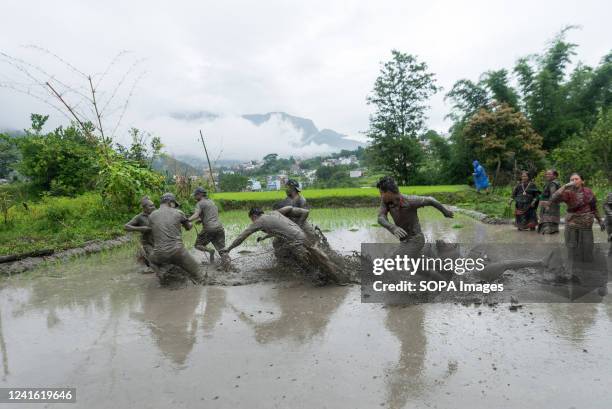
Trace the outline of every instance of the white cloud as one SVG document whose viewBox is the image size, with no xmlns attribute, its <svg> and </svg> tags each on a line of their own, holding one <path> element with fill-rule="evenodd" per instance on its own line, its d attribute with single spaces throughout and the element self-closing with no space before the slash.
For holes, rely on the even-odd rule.
<svg viewBox="0 0 612 409">
<path fill-rule="evenodd" d="M 580 24 L 584 29 L 570 33 L 570 40 L 580 45 L 577 58 L 593 66 L 609 50 L 612 27 L 609 23 L 612 3 L 588 0 L 577 2 L 562 0 L 495 2 L 481 0 L 469 2 L 444 1 L 410 2 L 401 0 L 384 2 L 365 1 L 335 2 L 316 0 L 305 2 L 287 2 L 282 0 L 221 2 L 217 1 L 187 0 L 173 3 L 140 0 L 92 2 L 24 0 L 17 2 L 3 2 L 0 30 L 0 50 L 45 64 L 49 61 L 20 47 L 24 44 L 37 44 L 55 52 L 89 73 L 100 72 L 120 49 L 134 50 L 134 58 L 146 58 L 142 65 L 148 72 L 139 85 L 123 123 L 124 129 L 133 126 L 151 131 L 169 140 L 178 137 L 184 124 L 167 122 L 164 118 L 169 112 L 203 110 L 221 113 L 230 118 L 243 114 L 282 111 L 314 120 L 319 128 L 329 128 L 355 137 L 367 128 L 370 109 L 364 102 L 379 70 L 379 63 L 389 57 L 392 48 L 415 54 L 427 62 L 446 92 L 460 78 L 476 79 L 483 71 L 512 66 L 518 57 L 541 51 L 548 40 L 566 24 Z M 0 127 L 25 128 L 31 112 L 52 113 L 55 125 L 65 120 L 36 101 L 0 87 Z M 444 131 L 450 125 L 444 118 L 449 111 L 441 93 L 431 99 L 428 126 Z M 231 157 L 246 146 L 256 151 L 260 129 L 232 125 L 245 139 L 235 146 L 224 148 L 224 155 Z M 0 81 L 11 75 L 10 69 L 0 63 Z M 225 119 L 215 126 L 229 126 L 217 132 L 225 135 L 232 129 Z M 181 149 L 168 143 L 169 150 Z"/>
</svg>

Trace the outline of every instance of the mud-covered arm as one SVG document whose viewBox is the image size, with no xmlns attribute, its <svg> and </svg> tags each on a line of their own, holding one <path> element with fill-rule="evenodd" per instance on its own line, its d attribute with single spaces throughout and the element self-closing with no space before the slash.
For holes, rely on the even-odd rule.
<svg viewBox="0 0 612 409">
<path fill-rule="evenodd" d="M 225 251 L 229 252 L 230 251 L 234 248 L 238 246 L 252 234 L 256 232 L 261 230 L 261 229 L 260 225 L 255 222 L 250 225 L 241 233 L 239 235 L 228 247 L 226 247 Z"/>
<path fill-rule="evenodd" d="M 185 213 L 181 212 L 181 221 L 180 221 L 184 229 L 188 231 L 191 230 L 192 226 L 191 222 L 189 220 L 184 214 Z"/>
<path fill-rule="evenodd" d="M 393 234 L 395 234 L 396 227 L 394 223 L 389 222 L 388 217 L 389 209 L 383 204 L 382 203 L 379 209 L 378 218 L 377 220 L 379 224 Z"/>
<path fill-rule="evenodd" d="M 266 234 L 266 235 L 257 238 L 257 242 L 260 242 L 271 238 L 274 237 L 274 236 L 270 234 Z"/>
<path fill-rule="evenodd" d="M 202 212 L 201 208 L 197 202 L 193 213 L 188 219 L 188 221 L 191 222 L 198 220 L 200 218 L 201 210 Z"/>
<path fill-rule="evenodd" d="M 289 206 L 286 206 L 278 210 L 280 213 L 287 217 L 292 216 L 297 218 L 297 224 L 301 226 L 307 218 L 309 214 L 309 210 L 305 208 L 301 208 Z"/>
<path fill-rule="evenodd" d="M 439 211 L 446 217 L 453 217 L 453 212 L 448 209 L 439 202 L 435 198 L 426 196 L 406 196 L 405 199 L 410 205 L 418 208 L 426 206 L 430 206 L 435 208 Z"/>
<path fill-rule="evenodd" d="M 140 216 L 136 216 L 124 225 L 124 229 L 129 232 L 140 232 L 142 233 L 151 231 L 151 228 L 148 226 L 142 226 L 140 223 Z"/>
</svg>

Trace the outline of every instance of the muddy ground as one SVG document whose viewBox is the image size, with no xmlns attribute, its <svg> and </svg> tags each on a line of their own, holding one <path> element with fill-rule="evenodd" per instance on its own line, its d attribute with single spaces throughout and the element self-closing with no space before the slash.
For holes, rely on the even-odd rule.
<svg viewBox="0 0 612 409">
<path fill-rule="evenodd" d="M 528 304 L 513 312 L 504 303 L 493 307 L 455 304 L 430 304 L 399 306 L 361 303 L 359 286 L 315 288 L 298 280 L 289 280 L 275 268 L 271 253 L 257 254 L 260 248 L 246 247 L 247 253 L 231 252 L 241 271 L 218 279 L 218 283 L 231 285 L 185 286 L 171 290 L 159 287 L 153 275 L 143 275 L 132 257 L 133 248 L 126 247 L 48 266 L 0 281 L 0 387 L 67 386 L 77 387 L 77 403 L 47 407 L 88 408 L 126 407 L 149 408 L 374 408 L 610 408 L 612 400 L 612 298 L 609 294 L 599 304 Z M 492 242 L 541 241 L 541 235 L 514 231 L 511 226 L 490 226 L 459 215 L 456 220 L 423 217 L 424 232 L 428 238 L 459 242 Z M 332 246 L 347 255 L 363 242 L 394 242 L 385 230 L 371 226 L 375 218 L 353 221 L 327 233 Z M 544 237 L 555 242 L 562 236 Z"/>
</svg>

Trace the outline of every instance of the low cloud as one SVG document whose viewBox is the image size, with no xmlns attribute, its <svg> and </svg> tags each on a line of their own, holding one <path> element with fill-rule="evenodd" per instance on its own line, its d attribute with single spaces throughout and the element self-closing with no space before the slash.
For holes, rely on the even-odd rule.
<svg viewBox="0 0 612 409">
<path fill-rule="evenodd" d="M 169 116 L 161 116 L 148 121 L 147 127 L 155 131 L 151 133 L 160 136 L 169 154 L 177 155 L 192 155 L 197 156 L 204 153 L 199 136 L 199 130 L 202 129 L 211 159 L 235 159 L 240 160 L 259 159 L 269 153 L 276 153 L 282 156 L 307 157 L 333 152 L 337 150 L 328 145 L 319 145 L 315 144 L 303 145 L 302 141 L 303 133 L 290 123 L 277 116 L 273 115 L 270 120 L 258 126 L 239 116 L 221 116 L 213 120 L 188 121 L 178 120 Z"/>
</svg>

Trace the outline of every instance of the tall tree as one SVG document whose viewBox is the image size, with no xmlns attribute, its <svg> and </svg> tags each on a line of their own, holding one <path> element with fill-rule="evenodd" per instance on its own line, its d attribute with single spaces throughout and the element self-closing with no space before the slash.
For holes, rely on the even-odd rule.
<svg viewBox="0 0 612 409">
<path fill-rule="evenodd" d="M 375 106 L 375 111 L 370 117 L 370 123 L 368 135 L 372 142 L 370 148 L 371 157 L 374 165 L 380 169 L 390 173 L 402 184 L 407 184 L 410 178 L 414 176 L 423 157 L 422 149 L 417 139 L 423 130 L 426 117 L 425 112 L 428 107 L 427 100 L 439 89 L 435 84 L 434 74 L 429 72 L 426 62 L 419 62 L 415 56 L 392 49 L 392 58 L 383 64 L 378 77 L 375 82 L 373 90 L 367 98 L 367 104 Z"/>
<path fill-rule="evenodd" d="M 516 91 L 509 83 L 508 73 L 506 69 L 487 71 L 482 77 L 481 82 L 489 91 L 492 99 L 499 103 L 505 103 L 515 109 L 518 109 L 518 95 Z"/>
<path fill-rule="evenodd" d="M 535 130 L 543 137 L 543 146 L 547 149 L 552 149 L 573 133 L 577 131 L 571 121 L 567 121 L 567 89 L 564 85 L 567 66 L 571 63 L 572 57 L 576 54 L 575 49 L 577 45 L 566 41 L 566 34 L 577 27 L 569 26 L 562 30 L 551 42 L 548 48 L 543 55 L 520 59 L 515 67 L 514 71 L 518 78 L 522 93 L 522 105 Z M 536 67 L 531 64 L 535 63 Z"/>
</svg>

